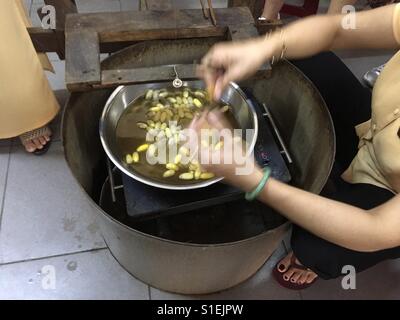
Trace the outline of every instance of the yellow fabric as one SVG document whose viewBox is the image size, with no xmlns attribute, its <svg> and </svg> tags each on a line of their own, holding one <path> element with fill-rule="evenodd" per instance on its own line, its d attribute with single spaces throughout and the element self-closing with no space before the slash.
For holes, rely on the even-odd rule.
<svg viewBox="0 0 400 320">
<path fill-rule="evenodd" d="M 343 175 L 344 180 L 353 183 L 369 183 L 389 190 L 396 194 L 400 192 L 400 138 L 398 134 L 400 127 L 400 52 L 398 52 L 386 65 L 375 85 L 372 100 L 372 115 L 371 120 L 356 127 L 357 134 L 360 138 L 359 151 L 357 155 L 348 169 Z M 400 45 L 400 3 L 395 8 L 393 23 L 395 37 Z"/>
<path fill-rule="evenodd" d="M 23 0 L 16 0 L 16 4 L 26 27 L 32 27 L 32 24 L 29 18 L 29 16 L 24 5 Z M 42 53 L 38 54 L 41 63 L 44 69 L 54 73 L 54 71 L 53 67 L 48 58 L 46 54 Z"/>
<path fill-rule="evenodd" d="M 60 109 L 43 71 L 42 66 L 36 53 L 26 29 L 24 21 L 19 11 L 17 1 L 11 0 L 1 0 L 0 21 L 0 39 L 2 40 L 0 44 L 0 139 L 8 138 L 18 136 L 25 132 L 39 128 L 45 125 L 53 119 Z"/>
</svg>

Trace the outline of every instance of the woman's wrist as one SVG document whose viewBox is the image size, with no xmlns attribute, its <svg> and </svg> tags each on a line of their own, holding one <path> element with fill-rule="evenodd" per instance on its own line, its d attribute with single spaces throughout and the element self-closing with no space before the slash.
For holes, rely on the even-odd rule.
<svg viewBox="0 0 400 320">
<path fill-rule="evenodd" d="M 273 34 L 263 36 L 259 41 L 260 41 L 260 52 L 263 52 L 264 56 L 264 60 L 270 62 L 273 60 L 273 56 L 276 59 L 280 59 L 283 52 L 284 44 L 284 40 L 282 37 L 282 32 L 280 31 L 276 31 L 272 33 Z"/>
<path fill-rule="evenodd" d="M 258 167 L 256 167 L 251 174 L 242 176 L 238 179 L 237 180 L 236 186 L 243 190 L 245 192 L 250 192 L 252 191 L 259 185 L 263 178 L 263 171 Z"/>
<path fill-rule="evenodd" d="M 245 197 L 246 200 L 251 201 L 252 201 L 259 197 L 259 196 L 265 188 L 266 184 L 271 176 L 271 170 L 269 167 L 265 167 L 263 171 L 263 176 L 257 187 L 252 190 L 253 191 L 246 192 Z"/>
</svg>

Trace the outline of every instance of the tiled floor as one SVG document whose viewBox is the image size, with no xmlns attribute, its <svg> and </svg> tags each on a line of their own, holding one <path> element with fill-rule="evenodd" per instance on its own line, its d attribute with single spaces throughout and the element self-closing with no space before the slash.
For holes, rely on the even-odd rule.
<svg viewBox="0 0 400 320">
<path fill-rule="evenodd" d="M 128 274 L 113 258 L 104 243 L 87 202 L 78 189 L 68 170 L 63 156 L 59 133 L 60 115 L 52 125 L 55 132 L 55 138 L 52 147 L 47 155 L 40 158 L 27 155 L 16 140 L 0 140 L 0 299 L 179 299 L 360 299 L 400 298 L 400 263 L 396 261 L 388 261 L 360 274 L 357 278 L 357 290 L 344 291 L 339 280 L 331 281 L 318 281 L 315 286 L 302 292 L 295 292 L 283 289 L 271 278 L 271 269 L 281 257 L 286 254 L 289 242 L 287 237 L 259 272 L 246 282 L 230 290 L 207 296 L 181 296 L 168 293 L 149 287 Z M 388 59 L 391 53 L 385 52 L 378 53 L 360 52 L 356 54 L 340 53 L 341 57 L 354 73 L 359 77 L 369 68 L 382 63 Z M 78 0 L 80 11 L 106 11 L 135 10 L 137 6 L 137 0 Z M 49 55 L 57 73 L 47 75 L 62 105 L 67 97 L 64 82 L 64 65 L 54 53 Z M 42 0 L 24 0 L 36 26 L 39 22 L 34 12 L 41 6 Z M 198 6 L 198 0 L 189 1 L 175 0 L 177 7 L 184 5 Z M 218 1 L 215 6 L 223 6 L 227 1 Z M 55 278 L 56 287 L 51 286 Z"/>
<path fill-rule="evenodd" d="M 148 286 L 138 281 L 123 270 L 121 266 L 117 264 L 107 248 L 91 251 L 51 257 L 3 265 L 0 269 L 0 299 L 124 299 L 147 300 L 149 296 Z M 51 285 L 54 278 L 55 286 Z"/>
<path fill-rule="evenodd" d="M 18 145 L 12 147 L 7 180 L 1 225 L 0 242 L 0 263 L 7 263 L 35 259 L 97 248 L 105 248 L 104 243 L 92 216 L 90 206 L 73 179 L 66 166 L 63 156 L 61 142 L 54 142 L 49 153 L 44 157 L 32 157 L 28 158 L 23 148 Z"/>
<path fill-rule="evenodd" d="M 242 299 L 246 300 L 248 299 L 261 300 L 265 299 L 276 300 L 283 299 L 298 300 L 302 298 L 299 292 L 287 290 L 278 285 L 276 281 L 272 278 L 271 271 L 278 261 L 286 255 L 286 250 L 284 245 L 280 245 L 275 252 L 261 269 L 255 275 L 245 282 L 231 289 L 222 292 L 204 296 L 184 296 L 163 292 L 157 289 L 151 288 L 150 294 L 152 299 L 161 299 L 165 300 L 180 299 L 194 299 L 227 300 L 231 299 L 233 300 Z"/>
</svg>

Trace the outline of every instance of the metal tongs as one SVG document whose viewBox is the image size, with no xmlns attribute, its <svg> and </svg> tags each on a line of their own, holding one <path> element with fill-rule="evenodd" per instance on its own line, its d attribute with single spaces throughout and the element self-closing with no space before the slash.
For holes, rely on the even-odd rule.
<svg viewBox="0 0 400 320">
<path fill-rule="evenodd" d="M 215 26 L 217 25 L 217 21 L 212 3 L 212 0 L 208 0 L 208 8 L 206 8 L 205 2 L 204 0 L 200 0 L 204 17 L 207 19 L 211 18 L 213 25 Z"/>
</svg>

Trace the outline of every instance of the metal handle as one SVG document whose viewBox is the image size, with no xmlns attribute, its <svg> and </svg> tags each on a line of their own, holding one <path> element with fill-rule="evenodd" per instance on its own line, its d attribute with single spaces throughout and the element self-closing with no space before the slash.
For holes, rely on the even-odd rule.
<svg viewBox="0 0 400 320">
<path fill-rule="evenodd" d="M 287 147 L 283 139 L 269 110 L 265 103 L 262 104 L 262 105 L 264 109 L 265 113 L 262 115 L 267 116 L 272 126 L 280 145 L 281 145 L 282 149 L 281 153 L 286 157 L 287 161 L 291 164 L 293 163 L 292 157 L 291 157 Z"/>
<path fill-rule="evenodd" d="M 176 66 L 175 64 L 173 67 L 175 73 L 175 77 L 176 77 L 174 81 L 173 80 L 173 84 L 174 88 L 181 88 L 183 86 L 183 82 L 179 77 Z"/>
</svg>

